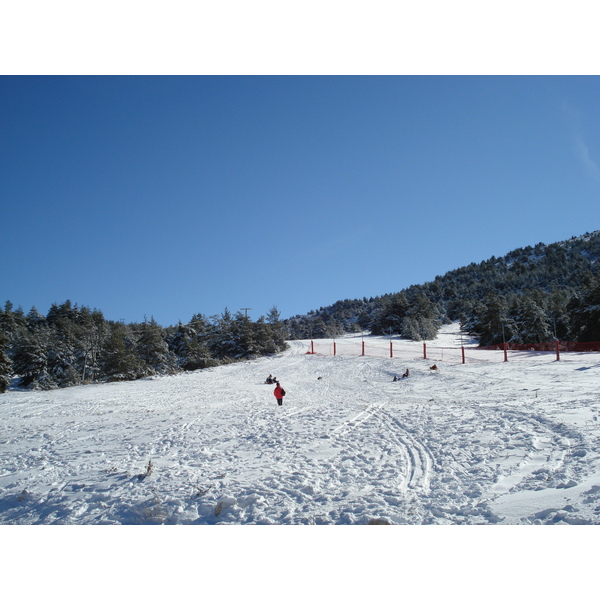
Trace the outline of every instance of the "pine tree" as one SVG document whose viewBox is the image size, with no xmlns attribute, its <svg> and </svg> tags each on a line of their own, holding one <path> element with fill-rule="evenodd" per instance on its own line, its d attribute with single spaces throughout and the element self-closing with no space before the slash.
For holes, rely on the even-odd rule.
<svg viewBox="0 0 600 600">
<path fill-rule="evenodd" d="M 375 314 L 373 319 L 370 324 L 371 332 L 375 335 L 382 335 L 390 333 L 401 333 L 403 329 L 403 321 L 410 310 L 409 303 L 405 294 L 401 293 L 387 297 L 383 300 L 380 308 Z M 407 326 L 406 330 L 410 329 Z"/>
<path fill-rule="evenodd" d="M 175 354 L 179 363 L 185 356 L 185 354 L 188 340 L 194 336 L 194 330 L 188 325 L 184 326 L 180 321 L 177 326 L 167 328 L 166 333 L 166 340 L 169 350 Z"/>
<path fill-rule="evenodd" d="M 21 308 L 13 311 L 13 305 L 10 301 L 6 301 L 4 311 L 0 311 L 0 331 L 3 331 L 9 344 L 20 336 L 20 333 L 27 329 L 27 324 Z"/>
<path fill-rule="evenodd" d="M 253 326 L 250 318 L 238 311 L 231 323 L 231 333 L 230 333 L 232 345 L 230 356 L 236 359 L 252 357 L 257 354 L 254 336 Z"/>
<path fill-rule="evenodd" d="M 570 295 L 565 289 L 553 289 L 547 299 L 547 316 L 549 321 L 552 325 L 554 339 L 563 340 L 569 340 L 571 335 L 570 330 L 570 321 L 567 307 L 570 299 Z"/>
<path fill-rule="evenodd" d="M 269 344 L 269 348 L 265 353 L 273 353 L 272 348 L 275 348 L 274 352 L 278 352 L 284 349 L 286 344 L 285 343 L 284 327 L 280 318 L 281 314 L 275 305 L 267 312 L 266 321 L 268 323 L 270 332 L 271 344 Z"/>
<path fill-rule="evenodd" d="M 590 273 L 587 277 L 582 292 L 576 296 L 569 302 L 568 307 L 571 317 L 571 329 L 576 341 L 583 342 L 589 342 L 600 341 L 600 278 L 594 276 Z"/>
<path fill-rule="evenodd" d="M 13 345 L 13 366 L 15 374 L 21 378 L 20 385 L 34 390 L 39 389 L 54 389 L 56 385 L 51 376 L 48 369 L 48 339 L 49 333 L 45 327 L 37 331 L 24 333 Z"/>
<path fill-rule="evenodd" d="M 180 364 L 181 368 L 188 371 L 207 368 L 217 366 L 218 361 L 211 357 L 208 349 L 204 343 L 197 337 L 191 338 L 186 342 L 185 355 Z"/>
<path fill-rule="evenodd" d="M 408 316 L 403 319 L 401 327 L 400 333 L 404 338 L 412 340 L 419 341 L 423 339 L 421 335 L 419 323 L 416 317 Z"/>
<path fill-rule="evenodd" d="M 211 356 L 208 347 L 208 341 L 210 336 L 211 326 L 203 315 L 198 314 L 193 316 L 189 324 L 184 325 L 180 322 L 176 328 L 173 328 L 167 339 L 168 346 L 170 351 L 175 354 L 178 366 L 182 369 L 188 371 L 216 366 L 219 362 Z"/>
<path fill-rule="evenodd" d="M 64 335 L 63 331 L 56 329 L 50 332 L 47 356 L 48 360 L 48 369 L 54 382 L 60 387 L 66 387 L 75 385 L 81 382 L 81 373 L 78 367 L 78 362 L 76 352 L 76 340 L 70 335 Z"/>
<path fill-rule="evenodd" d="M 136 351 L 137 355 L 147 366 L 150 373 L 168 373 L 173 371 L 176 360 L 174 354 L 170 353 L 168 345 L 165 340 L 165 333 L 152 316 L 150 321 L 145 320 L 139 327 L 139 336 L 136 346 Z"/>
<path fill-rule="evenodd" d="M 107 326 L 105 321 L 98 325 L 95 323 L 91 329 L 87 329 L 80 342 L 82 358 L 81 371 L 81 382 L 84 383 L 88 378 L 95 381 L 99 373 L 99 369 L 98 358 L 100 354 L 103 342 L 107 334 Z"/>
<path fill-rule="evenodd" d="M 233 329 L 233 319 L 229 310 L 226 308 L 220 317 L 216 316 L 212 318 L 212 331 L 209 340 L 209 348 L 211 355 L 220 360 L 235 356 L 237 349 L 237 345 Z"/>
<path fill-rule="evenodd" d="M 129 380 L 141 378 L 148 374 L 148 368 L 136 353 L 136 341 L 131 328 L 123 323 L 109 322 L 107 335 L 101 350 L 99 361 L 100 369 L 100 378 L 109 381 Z"/>
<path fill-rule="evenodd" d="M 400 327 L 401 334 L 409 339 L 417 340 L 426 340 L 435 338 L 441 325 L 440 314 L 435 304 L 425 294 L 418 294 L 412 301 Z"/>
<path fill-rule="evenodd" d="M 71 303 L 68 301 L 60 306 L 53 304 L 46 318 L 46 325 L 49 330 L 48 355 L 48 369 L 53 379 L 59 387 L 65 387 L 81 383 L 81 365 L 83 357 L 81 345 L 81 339 L 83 335 L 82 327 L 77 324 L 77 317 L 78 311 L 72 307 Z"/>
<path fill-rule="evenodd" d="M 515 332 L 513 321 L 509 316 L 509 307 L 505 298 L 500 295 L 489 293 L 483 302 L 474 307 L 476 319 L 467 326 L 467 330 L 478 338 L 482 346 L 494 345 L 502 343 L 511 339 Z"/>
<path fill-rule="evenodd" d="M 514 317 L 515 328 L 517 332 L 510 339 L 511 342 L 524 344 L 545 342 L 553 340 L 553 333 L 548 321 L 547 316 L 543 308 L 536 303 L 532 297 L 516 298 L 516 309 Z"/>
<path fill-rule="evenodd" d="M 29 330 L 32 331 L 36 330 L 46 325 L 46 320 L 44 316 L 40 314 L 38 310 L 33 306 L 30 310 L 26 318 L 26 324 Z"/>
<path fill-rule="evenodd" d="M 7 336 L 0 329 L 0 393 L 4 393 L 9 385 L 11 380 L 12 372 L 12 362 L 6 353 L 9 344 Z"/>
</svg>

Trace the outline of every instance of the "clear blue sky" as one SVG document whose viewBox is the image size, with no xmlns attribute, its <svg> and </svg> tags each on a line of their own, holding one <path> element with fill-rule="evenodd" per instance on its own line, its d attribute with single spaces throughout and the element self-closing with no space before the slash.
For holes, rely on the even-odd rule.
<svg viewBox="0 0 600 600">
<path fill-rule="evenodd" d="M 196 312 L 209 316 L 250 306 L 253 320 L 276 305 L 285 318 L 342 300 L 395 292 L 459 267 L 538 242 L 550 243 L 600 229 L 600 77 L 306 76 L 4 77 L 0 78 L 0 205 L 2 213 L 0 303 L 9 300 L 27 312 L 34 304 L 44 315 L 54 302 L 70 301 L 102 310 L 107 319 L 137 321 L 152 317 L 164 326 L 188 321 Z"/>
</svg>

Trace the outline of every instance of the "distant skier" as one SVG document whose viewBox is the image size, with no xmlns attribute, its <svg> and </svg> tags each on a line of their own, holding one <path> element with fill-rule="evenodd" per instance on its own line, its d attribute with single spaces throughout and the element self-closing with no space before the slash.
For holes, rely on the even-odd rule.
<svg viewBox="0 0 600 600">
<path fill-rule="evenodd" d="M 405 373 L 402 376 L 402 378 L 408 378 L 409 376 L 409 369 L 406 369 Z"/>
<path fill-rule="evenodd" d="M 267 377 L 267 378 L 265 382 L 267 384 L 272 384 L 273 382 L 273 378 L 271 374 Z"/>
<path fill-rule="evenodd" d="M 282 406 L 283 401 L 283 397 L 284 397 L 286 393 L 284 389 L 281 386 L 279 382 L 278 381 L 274 390 L 274 394 L 277 400 L 278 406 Z"/>
</svg>

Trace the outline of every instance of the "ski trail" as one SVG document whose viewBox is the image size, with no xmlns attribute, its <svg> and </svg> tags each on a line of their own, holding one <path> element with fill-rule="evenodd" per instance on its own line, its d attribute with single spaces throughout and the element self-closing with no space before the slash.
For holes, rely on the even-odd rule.
<svg viewBox="0 0 600 600">
<path fill-rule="evenodd" d="M 377 411 L 381 409 L 382 404 L 374 404 L 365 409 L 333 429 L 329 435 L 334 436 L 339 434 L 344 435 L 348 433 L 349 428 L 360 425 L 364 421 L 374 416 Z"/>
<path fill-rule="evenodd" d="M 411 434 L 407 430 L 400 422 L 387 411 L 383 411 L 378 416 L 383 427 L 388 430 L 390 439 L 395 440 L 396 445 L 404 455 L 406 465 L 403 470 L 403 480 L 400 486 L 403 492 L 416 491 L 427 493 L 430 488 L 430 483 L 434 460 L 431 450 Z"/>
</svg>

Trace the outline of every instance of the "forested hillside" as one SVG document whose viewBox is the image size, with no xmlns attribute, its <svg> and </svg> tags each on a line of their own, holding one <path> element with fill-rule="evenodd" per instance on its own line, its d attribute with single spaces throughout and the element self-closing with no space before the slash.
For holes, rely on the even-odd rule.
<svg viewBox="0 0 600 600">
<path fill-rule="evenodd" d="M 347 332 L 367 330 L 374 334 L 394 334 L 415 340 L 433 339 L 442 323 L 459 320 L 465 330 L 476 337 L 483 346 L 507 341 L 513 343 L 535 343 L 558 339 L 568 341 L 600 341 L 600 230 L 568 241 L 546 245 L 541 243 L 512 251 L 502 258 L 492 257 L 485 261 L 460 268 L 439 276 L 433 281 L 374 298 L 338 301 L 333 305 L 285 320 L 287 339 L 334 337 Z"/>
<path fill-rule="evenodd" d="M 4 310 L 0 310 L 0 392 L 4 392 L 13 377 L 20 377 L 20 386 L 32 389 L 49 389 L 93 382 L 131 380 L 157 374 L 166 374 L 214 366 L 237 360 L 278 352 L 285 348 L 283 328 L 276 307 L 254 322 L 240 312 L 233 315 L 226 309 L 223 314 L 209 319 L 200 314 L 194 316 L 188 324 L 163 328 L 153 320 L 128 324 L 106 320 L 100 311 L 78 306 L 67 301 L 60 305 L 54 304 L 45 317 L 33 307 L 26 315 L 21 308 L 15 310 L 10 302 L 6 302 Z"/>
</svg>

